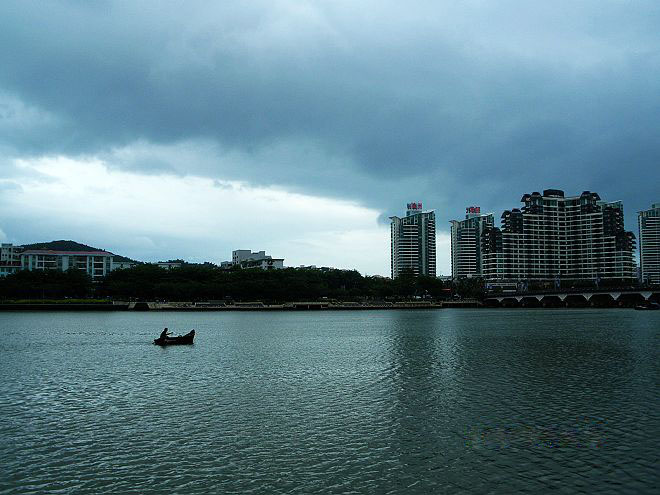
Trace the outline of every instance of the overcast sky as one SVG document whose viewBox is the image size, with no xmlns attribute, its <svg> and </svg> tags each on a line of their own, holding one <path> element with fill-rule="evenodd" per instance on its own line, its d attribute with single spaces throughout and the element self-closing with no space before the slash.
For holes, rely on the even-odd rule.
<svg viewBox="0 0 660 495">
<path fill-rule="evenodd" d="M 347 1 L 154 2 L 8 1 L 0 2 L 0 240 L 17 244 L 68 238 L 148 262 L 172 258 L 218 262 L 231 258 L 232 249 L 264 250 L 291 266 L 306 264 L 359 269 L 362 273 L 389 275 L 389 215 L 403 215 L 406 202 L 419 201 L 436 210 L 438 225 L 438 266 L 441 273 L 450 274 L 448 220 L 463 217 L 466 206 L 476 205 L 499 216 L 504 209 L 517 207 L 523 193 L 556 187 L 571 195 L 596 190 L 604 200 L 624 200 L 627 229 L 636 231 L 636 212 L 660 200 L 660 1 L 431 1 L 427 2 Z"/>
</svg>

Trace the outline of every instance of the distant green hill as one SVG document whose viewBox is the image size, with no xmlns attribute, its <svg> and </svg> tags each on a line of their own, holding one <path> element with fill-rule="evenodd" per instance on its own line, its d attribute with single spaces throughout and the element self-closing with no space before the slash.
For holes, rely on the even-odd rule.
<svg viewBox="0 0 660 495">
<path fill-rule="evenodd" d="M 143 263 L 124 256 L 113 254 L 113 258 L 114 262 L 124 262 L 139 263 Z"/>
<path fill-rule="evenodd" d="M 58 240 L 44 243 L 24 244 L 25 249 L 38 249 L 62 251 L 80 251 L 84 252 L 99 251 L 103 251 L 103 249 L 93 247 L 70 240 Z"/>
<path fill-rule="evenodd" d="M 58 240 L 49 242 L 28 244 L 23 245 L 25 249 L 53 250 L 56 251 L 72 251 L 85 252 L 104 251 L 106 250 L 82 244 L 71 240 Z M 140 263 L 136 261 L 124 256 L 113 254 L 113 258 L 115 262 L 127 262 Z"/>
</svg>

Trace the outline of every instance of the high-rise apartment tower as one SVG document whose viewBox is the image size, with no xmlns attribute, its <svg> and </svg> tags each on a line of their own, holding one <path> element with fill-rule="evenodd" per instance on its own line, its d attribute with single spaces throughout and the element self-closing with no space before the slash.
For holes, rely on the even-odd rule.
<svg viewBox="0 0 660 495">
<path fill-rule="evenodd" d="M 391 223 L 391 274 L 394 279 L 406 271 L 419 275 L 436 276 L 436 251 L 435 214 L 433 210 L 423 211 L 421 202 L 407 203 L 406 217 L 400 217 L 394 216 L 390 217 Z"/>
<path fill-rule="evenodd" d="M 482 275 L 482 236 L 485 229 L 494 226 L 494 218 L 492 214 L 481 214 L 480 207 L 476 206 L 466 207 L 466 215 L 464 220 L 451 220 L 451 252 L 452 278 L 462 278 Z"/>
<path fill-rule="evenodd" d="M 639 212 L 638 216 L 639 234 L 640 260 L 640 273 L 642 282 L 652 284 L 660 285 L 660 203 L 654 203 L 650 209 Z"/>
</svg>

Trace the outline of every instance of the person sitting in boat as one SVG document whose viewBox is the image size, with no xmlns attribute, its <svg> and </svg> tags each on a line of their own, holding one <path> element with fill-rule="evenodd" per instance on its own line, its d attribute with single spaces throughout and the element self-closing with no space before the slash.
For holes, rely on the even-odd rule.
<svg viewBox="0 0 660 495">
<path fill-rule="evenodd" d="M 168 336 L 169 332 L 167 327 L 165 327 L 163 331 L 161 333 L 159 338 L 162 339 L 166 339 Z"/>
</svg>

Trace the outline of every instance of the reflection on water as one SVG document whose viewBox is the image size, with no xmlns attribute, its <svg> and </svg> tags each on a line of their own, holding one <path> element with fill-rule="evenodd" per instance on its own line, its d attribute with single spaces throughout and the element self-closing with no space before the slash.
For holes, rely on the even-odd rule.
<svg viewBox="0 0 660 495">
<path fill-rule="evenodd" d="M 467 447 L 493 449 L 497 450 L 510 447 L 525 448 L 539 447 L 544 448 L 600 448 L 604 446 L 604 433 L 606 426 L 604 421 L 591 418 L 581 418 L 573 425 L 563 428 L 557 425 L 548 425 L 550 426 L 514 424 L 502 426 L 489 426 L 475 427 L 468 430 L 465 435 Z"/>
<path fill-rule="evenodd" d="M 659 314 L 633 311 L 493 310 L 272 313 L 154 313 L 90 314 L 2 313 L 0 321 L 0 439 L 0 493 L 33 493 L 56 490 L 80 493 L 238 492 L 243 493 L 502 493 L 558 490 L 573 493 L 651 493 L 658 485 L 657 454 L 659 450 L 658 347 Z M 160 348 L 149 344 L 165 325 L 181 334 L 194 327 L 197 333 L 195 346 Z"/>
</svg>

